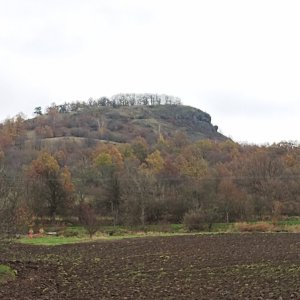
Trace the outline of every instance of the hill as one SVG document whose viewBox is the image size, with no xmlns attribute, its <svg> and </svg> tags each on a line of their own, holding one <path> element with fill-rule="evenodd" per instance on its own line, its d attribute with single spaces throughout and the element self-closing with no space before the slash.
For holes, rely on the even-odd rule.
<svg viewBox="0 0 300 300">
<path fill-rule="evenodd" d="M 174 137 L 176 133 L 180 132 L 185 134 L 190 140 L 209 139 L 223 141 L 228 138 L 217 132 L 218 127 L 212 125 L 210 115 L 198 109 L 192 107 L 180 105 L 145 105 L 123 106 L 101 106 L 87 105 L 80 108 L 75 111 L 62 112 L 56 107 L 50 107 L 47 114 L 38 116 L 32 119 L 26 121 L 27 135 L 29 139 L 36 139 L 43 140 L 46 144 L 49 139 L 67 137 L 86 139 L 91 143 L 99 141 L 108 141 L 122 143 L 126 143 L 130 142 L 139 136 L 145 138 L 149 144 L 155 143 L 159 137 L 168 138 Z"/>
<path fill-rule="evenodd" d="M 36 118 L 24 120 L 21 115 L 0 124 L 0 233 L 24 228 L 34 220 L 50 220 L 55 223 L 57 215 L 93 227 L 99 214 L 108 225 L 122 224 L 137 225 L 184 222 L 189 230 L 211 228 L 212 223 L 271 219 L 276 221 L 282 216 L 300 215 L 299 181 L 300 167 L 300 148 L 298 144 L 284 143 L 269 146 L 239 145 L 217 132 L 217 127 L 212 125 L 208 114 L 196 108 L 180 105 L 178 99 L 166 98 L 168 103 L 157 103 L 162 100 L 156 96 L 121 97 L 94 101 L 50 106 L 44 114 L 36 107 Z"/>
</svg>

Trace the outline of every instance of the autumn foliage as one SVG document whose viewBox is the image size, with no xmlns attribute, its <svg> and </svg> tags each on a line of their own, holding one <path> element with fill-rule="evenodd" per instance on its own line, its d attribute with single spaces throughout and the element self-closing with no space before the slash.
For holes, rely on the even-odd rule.
<svg viewBox="0 0 300 300">
<path fill-rule="evenodd" d="M 179 222 L 185 220 L 195 227 L 207 226 L 214 222 L 243 222 L 253 220 L 278 220 L 285 216 L 300 215 L 300 146 L 296 143 L 281 143 L 263 146 L 238 144 L 230 140 L 217 140 L 213 139 L 191 140 L 183 131 L 169 132 L 160 131 L 156 139 L 151 138 L 142 130 L 129 142 L 114 142 L 102 139 L 101 119 L 90 118 L 86 117 L 85 121 L 94 131 L 95 139 L 80 137 L 72 138 L 63 136 L 63 132 L 67 132 L 65 128 L 71 128 L 72 124 L 66 123 L 60 111 L 50 108 L 47 115 L 39 115 L 33 120 L 26 121 L 21 116 L 5 121 L 0 127 L 0 162 L 1 166 L 0 181 L 0 201 L 2 213 L 10 211 L 12 221 L 28 223 L 30 218 L 49 218 L 54 222 L 56 217 L 84 219 L 78 215 L 79 207 L 85 212 L 88 226 L 93 227 L 96 216 L 110 220 L 112 224 L 137 224 Z M 59 139 L 50 134 L 43 133 L 42 128 L 47 131 L 62 135 Z M 133 128 L 127 127 L 128 132 Z"/>
</svg>

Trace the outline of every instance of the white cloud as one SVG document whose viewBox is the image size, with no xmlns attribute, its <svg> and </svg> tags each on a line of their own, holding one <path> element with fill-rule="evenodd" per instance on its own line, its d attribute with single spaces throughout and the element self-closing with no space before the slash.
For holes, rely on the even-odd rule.
<svg viewBox="0 0 300 300">
<path fill-rule="evenodd" d="M 50 0 L 0 0 L 0 96 L 2 107 L 0 119 L 16 114 L 21 110 L 29 116 L 36 105 L 45 107 L 52 102 L 61 102 L 113 94 L 121 92 L 150 92 L 167 93 L 180 96 L 185 103 L 207 111 L 224 132 L 236 139 L 252 142 L 270 142 L 282 139 L 300 139 L 295 124 L 299 111 L 300 93 L 298 86 L 300 79 L 300 42 L 297 37 L 300 26 L 298 1 L 255 0 L 251 1 L 151 0 Z"/>
</svg>

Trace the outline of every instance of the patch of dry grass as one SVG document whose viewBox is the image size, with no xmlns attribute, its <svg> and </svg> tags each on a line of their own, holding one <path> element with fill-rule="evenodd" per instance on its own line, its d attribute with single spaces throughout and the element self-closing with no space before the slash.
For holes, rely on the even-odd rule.
<svg viewBox="0 0 300 300">
<path fill-rule="evenodd" d="M 274 232 L 279 230 L 278 227 L 270 223 L 265 222 L 249 223 L 244 222 L 242 223 L 236 223 L 235 226 L 234 226 L 237 231 L 242 232 Z"/>
<path fill-rule="evenodd" d="M 282 227 L 282 231 L 293 233 L 300 233 L 300 224 L 296 225 L 283 225 Z"/>
</svg>

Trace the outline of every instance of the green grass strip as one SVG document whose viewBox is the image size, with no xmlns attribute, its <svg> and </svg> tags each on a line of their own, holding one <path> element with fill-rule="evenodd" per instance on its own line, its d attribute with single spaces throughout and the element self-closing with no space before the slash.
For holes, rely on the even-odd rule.
<svg viewBox="0 0 300 300">
<path fill-rule="evenodd" d="M 4 283 L 8 281 L 13 280 L 15 278 L 16 272 L 13 270 L 8 266 L 0 264 L 0 283 Z"/>
</svg>

